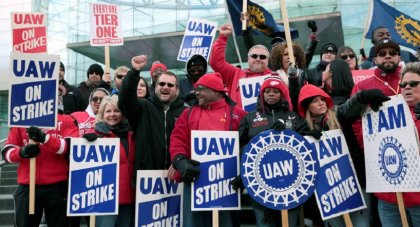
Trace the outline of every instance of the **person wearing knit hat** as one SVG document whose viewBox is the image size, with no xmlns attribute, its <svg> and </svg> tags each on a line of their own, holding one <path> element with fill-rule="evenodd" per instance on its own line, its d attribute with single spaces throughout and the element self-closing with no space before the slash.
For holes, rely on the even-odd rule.
<svg viewBox="0 0 420 227">
<path fill-rule="evenodd" d="M 157 78 L 161 73 L 166 71 L 168 70 L 167 66 L 159 61 L 154 61 L 156 62 L 153 62 L 150 70 L 151 82 L 151 90 L 154 92 Z"/>
<path fill-rule="evenodd" d="M 245 116 L 245 112 L 233 102 L 226 98 L 226 91 L 219 73 L 209 73 L 202 76 L 197 82 L 195 88 L 195 94 L 198 100 L 198 104 L 191 107 L 183 112 L 176 122 L 174 130 L 172 132 L 170 140 L 170 153 L 173 167 L 177 171 L 171 171 L 167 176 L 171 179 L 184 182 L 183 211 L 183 226 L 189 227 L 198 226 L 202 227 L 211 226 L 211 222 L 207 222 L 212 219 L 212 211 L 191 212 L 191 183 L 200 176 L 200 162 L 191 159 L 191 130 L 198 130 L 236 131 L 239 127 L 241 119 Z M 225 210 L 219 212 L 219 226 L 233 226 L 232 219 L 232 211 Z M 208 171 L 202 168 L 201 171 Z"/>
<path fill-rule="evenodd" d="M 207 71 L 207 62 L 205 58 L 201 55 L 199 54 L 195 54 L 190 57 L 186 64 L 186 69 L 187 73 L 186 78 L 180 80 L 179 85 L 180 96 L 182 100 L 190 105 L 192 105 L 195 101 L 194 88 L 196 83 Z"/>
<path fill-rule="evenodd" d="M 280 131 L 284 129 L 289 129 L 301 133 L 309 130 L 307 126 L 306 121 L 295 112 L 292 111 L 292 107 L 289 95 L 288 87 L 278 78 L 273 77 L 269 77 L 262 83 L 260 91 L 259 98 L 257 104 L 257 109 L 248 113 L 242 121 L 239 129 L 240 141 L 240 147 L 245 147 L 253 137 L 266 130 L 273 129 Z M 250 197 L 252 206 L 255 214 L 257 226 L 276 226 L 276 223 L 281 220 L 279 212 L 265 207 L 255 201 Z M 288 218 L 290 226 L 298 226 L 299 218 L 299 208 L 300 207 L 288 210 Z M 234 189 L 241 187 L 240 175 L 231 182 Z"/>
<path fill-rule="evenodd" d="M 331 43 L 326 43 L 328 44 L 323 45 L 321 49 L 320 55 L 321 59 L 320 63 L 314 68 L 308 70 L 307 73 L 307 79 L 309 84 L 313 84 L 316 86 L 321 87 L 322 85 L 322 73 L 326 68 L 329 63 L 336 58 L 338 50 L 337 46 L 335 44 Z"/>
<path fill-rule="evenodd" d="M 87 71 L 87 80 L 81 83 L 80 82 L 79 88 L 82 94 L 83 100 L 83 104 L 84 110 L 89 104 L 89 96 L 94 89 L 99 88 L 103 88 L 110 92 L 112 91 L 111 83 L 108 83 L 102 80 L 103 74 L 104 76 L 104 71 L 101 65 L 95 63 L 91 65 L 90 65 Z"/>
</svg>

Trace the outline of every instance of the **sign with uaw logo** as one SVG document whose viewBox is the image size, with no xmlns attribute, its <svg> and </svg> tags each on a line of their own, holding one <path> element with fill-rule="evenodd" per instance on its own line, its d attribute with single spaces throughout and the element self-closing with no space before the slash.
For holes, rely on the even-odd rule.
<svg viewBox="0 0 420 227">
<path fill-rule="evenodd" d="M 266 207 L 277 210 L 284 210 L 294 208 L 306 201 L 314 193 L 316 176 L 319 169 L 319 165 L 317 161 L 311 145 L 303 136 L 289 129 L 281 131 L 269 130 L 262 132 L 253 138 L 245 148 L 241 160 L 241 170 L 243 182 L 250 196 L 257 202 Z"/>
<path fill-rule="evenodd" d="M 362 209 L 366 207 L 360 186 L 353 165 L 344 135 L 340 129 L 323 131 L 323 135 L 320 140 L 316 140 L 312 137 L 305 137 L 311 142 L 316 153 L 320 164 L 320 171 L 317 178 L 315 193 L 319 210 L 320 210 L 323 221 L 324 220 L 338 216 L 347 213 Z"/>
<path fill-rule="evenodd" d="M 239 85 L 241 97 L 242 106 L 245 111 L 250 112 L 256 109 L 256 108 L 261 86 L 266 78 L 270 76 L 271 74 L 266 75 L 248 78 L 244 78 L 239 80 Z"/>
<path fill-rule="evenodd" d="M 385 102 L 378 112 L 368 111 L 364 114 L 362 119 L 363 127 L 363 137 L 365 153 L 367 188 L 367 192 L 407 192 L 420 191 L 420 174 L 420 163 L 418 137 L 412 116 L 408 107 L 401 95 L 391 97 L 390 101 Z"/>
</svg>

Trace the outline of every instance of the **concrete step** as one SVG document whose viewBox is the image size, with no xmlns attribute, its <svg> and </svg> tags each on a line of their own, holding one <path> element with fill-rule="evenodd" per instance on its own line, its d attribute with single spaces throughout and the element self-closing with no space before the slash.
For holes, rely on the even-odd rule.
<svg viewBox="0 0 420 227">
<path fill-rule="evenodd" d="M 0 210 L 0 220 L 1 226 L 13 226 L 14 222 L 14 210 Z"/>
<path fill-rule="evenodd" d="M 17 179 L 17 171 L 3 171 L 3 169 L 0 173 L 1 178 L 13 178 Z"/>
<path fill-rule="evenodd" d="M 17 185 L 17 179 L 15 178 L 0 178 L 0 186 L 4 186 Z"/>
<path fill-rule="evenodd" d="M 6 195 L 0 195 L 0 210 L 14 210 L 14 204 L 13 195 L 12 194 L 8 194 Z M 1 225 L 1 221 L 0 223 Z"/>
<path fill-rule="evenodd" d="M 15 190 L 17 189 L 17 185 L 13 185 L 9 186 L 5 185 L 6 186 L 1 185 L 3 186 L 0 186 L 0 195 L 10 194 L 14 194 Z"/>
</svg>

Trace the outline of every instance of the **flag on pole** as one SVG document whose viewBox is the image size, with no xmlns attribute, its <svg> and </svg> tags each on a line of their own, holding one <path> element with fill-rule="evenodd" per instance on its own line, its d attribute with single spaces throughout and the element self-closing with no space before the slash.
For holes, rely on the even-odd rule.
<svg viewBox="0 0 420 227">
<path fill-rule="evenodd" d="M 259 5 L 252 2 L 248 0 L 247 5 L 247 11 L 249 15 L 249 25 L 254 35 L 261 35 L 263 34 L 272 37 L 285 37 L 284 30 L 283 26 L 276 23 L 272 15 L 265 9 Z M 227 5 L 234 29 L 235 35 L 241 35 L 242 33 L 241 15 L 242 9 L 243 0 L 227 0 Z M 291 35 L 292 39 L 298 38 L 298 30 L 291 28 Z"/>
<path fill-rule="evenodd" d="M 370 20 L 370 24 L 369 29 L 365 37 L 370 39 L 375 28 L 380 27 L 386 27 L 389 31 L 391 35 L 393 41 L 401 45 L 409 48 L 415 50 L 420 46 L 420 21 L 413 18 L 401 12 L 389 5 L 385 3 L 380 0 L 373 0 L 373 7 L 371 7 Z"/>
</svg>

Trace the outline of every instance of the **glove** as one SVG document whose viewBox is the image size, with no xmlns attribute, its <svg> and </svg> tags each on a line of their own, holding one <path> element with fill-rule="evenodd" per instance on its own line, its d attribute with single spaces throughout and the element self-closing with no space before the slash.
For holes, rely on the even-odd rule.
<svg viewBox="0 0 420 227">
<path fill-rule="evenodd" d="M 88 134 L 83 134 L 85 135 L 81 136 L 90 142 L 94 141 L 99 137 L 94 133 L 86 133 Z"/>
<path fill-rule="evenodd" d="M 279 119 L 272 125 L 271 129 L 278 130 L 276 131 L 281 131 L 285 129 L 285 124 Z"/>
<path fill-rule="evenodd" d="M 183 155 L 177 155 L 173 161 L 172 165 L 180 172 L 182 179 L 185 182 L 191 182 L 195 180 L 195 178 L 199 177 L 200 173 L 200 169 L 199 168 L 200 162 L 194 160 L 190 160 L 188 159 Z"/>
<path fill-rule="evenodd" d="M 20 149 L 19 154 L 22 158 L 33 158 L 38 156 L 40 152 L 40 149 L 38 144 L 28 144 Z"/>
<path fill-rule="evenodd" d="M 357 93 L 357 99 L 360 103 L 365 104 L 369 104 L 373 111 L 378 111 L 380 106 L 382 106 L 382 103 L 386 101 L 390 100 L 390 98 L 382 93 L 382 91 L 378 89 L 372 89 L 370 90 L 362 90 L 361 92 Z"/>
<path fill-rule="evenodd" d="M 37 127 L 31 126 L 30 128 L 26 129 L 26 131 L 28 135 L 29 139 L 34 140 L 32 141 L 37 142 L 44 143 L 46 138 L 46 134 L 43 132 Z"/>
<path fill-rule="evenodd" d="M 418 102 L 414 108 L 414 112 L 417 119 L 420 119 L 420 101 L 419 104 Z"/>
<path fill-rule="evenodd" d="M 359 50 L 359 53 L 363 56 L 361 57 L 366 58 L 365 50 L 362 48 Z"/>
<path fill-rule="evenodd" d="M 321 130 L 317 129 L 312 129 L 314 130 L 307 131 L 303 131 L 299 134 L 307 136 L 311 136 L 318 140 L 322 137 L 322 133 Z"/>
<path fill-rule="evenodd" d="M 309 20 L 307 24 L 307 26 L 312 30 L 310 31 L 314 33 L 317 32 L 317 26 L 315 21 L 311 20 Z"/>
<path fill-rule="evenodd" d="M 288 77 L 294 78 L 295 77 L 298 75 L 298 70 L 297 66 L 292 64 L 293 63 L 289 63 L 289 66 L 287 72 Z"/>
<path fill-rule="evenodd" d="M 238 176 L 236 177 L 228 183 L 231 185 L 234 190 L 238 190 L 239 189 L 243 190 L 245 187 L 242 180 L 241 176 Z"/>
</svg>

